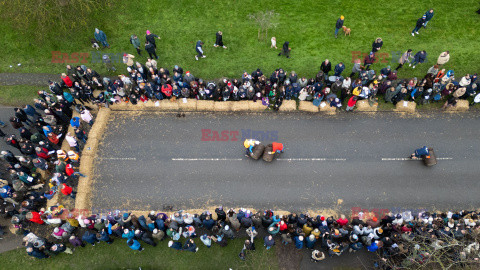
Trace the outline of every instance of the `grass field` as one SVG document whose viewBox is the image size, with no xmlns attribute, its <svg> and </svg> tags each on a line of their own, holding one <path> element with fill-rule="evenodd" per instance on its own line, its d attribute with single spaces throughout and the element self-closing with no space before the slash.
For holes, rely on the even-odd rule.
<svg viewBox="0 0 480 270">
<path fill-rule="evenodd" d="M 197 237 L 195 241 L 200 250 L 196 253 L 184 251 L 178 251 L 167 247 L 167 241 L 160 242 L 156 248 L 142 244 L 146 250 L 140 252 L 131 250 L 127 245 L 125 239 L 115 239 L 114 243 L 109 245 L 104 242 L 93 247 L 89 244 L 84 248 L 77 248 L 72 256 L 64 253 L 53 258 L 41 260 L 28 256 L 23 248 L 0 254 L 0 264 L 2 269 L 35 269 L 39 270 L 46 269 L 64 269 L 68 270 L 101 269 L 143 269 L 230 269 L 279 269 L 275 251 L 275 247 L 267 251 L 260 240 L 256 240 L 257 250 L 253 253 L 248 253 L 246 261 L 241 261 L 238 256 L 243 246 L 243 239 L 237 239 L 229 242 L 227 247 L 222 248 L 217 245 L 207 248 Z"/>
<path fill-rule="evenodd" d="M 159 66 L 171 67 L 176 64 L 202 78 L 239 77 L 244 70 L 250 72 L 260 66 L 266 74 L 279 67 L 288 71 L 295 70 L 300 76 L 313 76 L 319 69 L 320 63 L 327 57 L 334 65 L 341 61 L 345 63 L 347 76 L 351 69 L 352 51 L 368 52 L 374 39 L 381 36 L 385 42 L 382 51 L 388 53 L 387 63 L 378 63 L 372 66 L 377 70 L 390 64 L 394 69 L 396 64 L 391 62 L 391 56 L 410 48 L 416 51 L 424 49 L 428 52 L 428 62 L 413 69 L 406 67 L 400 70 L 399 77 L 423 76 L 428 68 L 434 63 L 441 52 L 447 50 L 451 51 L 451 61 L 444 67 L 455 70 L 458 75 L 477 72 L 480 68 L 478 46 L 480 16 L 475 13 L 479 4 L 477 0 L 451 1 L 430 0 L 426 1 L 398 1 L 382 2 L 367 0 L 340 1 L 310 0 L 289 1 L 241 0 L 226 1 L 222 0 L 189 0 L 167 1 L 142 0 L 136 1 L 119 0 L 108 14 L 95 14 L 98 23 L 68 36 L 57 35 L 54 28 L 45 41 L 38 45 L 28 34 L 20 34 L 5 21 L 0 31 L 3 59 L 0 65 L 0 72 L 44 72 L 59 73 L 63 71 L 65 64 L 51 64 L 53 50 L 67 53 L 80 52 L 91 52 L 90 41 L 96 26 L 106 32 L 111 48 L 102 52 L 118 53 L 127 52 L 137 55 L 129 42 L 130 35 L 136 33 L 143 43 L 146 28 L 163 38 L 157 42 L 159 59 Z M 268 41 L 258 42 L 257 37 L 257 26 L 246 17 L 256 11 L 272 9 L 280 14 L 278 27 L 269 32 Z M 412 37 L 410 33 L 419 17 L 432 6 L 435 10 L 435 14 L 427 29 L 421 29 L 419 36 Z M 270 38 L 276 35 L 278 48 L 288 39 L 292 48 L 291 60 L 277 56 L 278 50 L 270 49 Z M 333 35 L 335 22 L 342 13 L 345 17 L 345 25 L 352 29 L 351 37 L 344 37 L 341 33 L 336 40 Z M 194 45 L 199 38 L 205 42 L 204 48 L 207 58 L 195 61 Z M 215 32 L 222 29 L 224 36 L 224 42 L 228 49 L 214 48 Z M 89 64 L 102 74 L 106 74 L 102 64 Z M 124 64 L 117 64 L 120 72 L 125 73 Z M 143 57 L 137 57 L 142 63 L 146 61 L 145 52 Z M 19 68 L 16 63 L 23 63 Z"/>
<path fill-rule="evenodd" d="M 19 106 L 27 104 L 33 104 L 33 99 L 38 97 L 37 91 L 42 90 L 47 90 L 48 88 L 47 86 L 43 86 L 19 85 L 12 86 L 0 86 L 0 104 L 7 106 Z"/>
</svg>

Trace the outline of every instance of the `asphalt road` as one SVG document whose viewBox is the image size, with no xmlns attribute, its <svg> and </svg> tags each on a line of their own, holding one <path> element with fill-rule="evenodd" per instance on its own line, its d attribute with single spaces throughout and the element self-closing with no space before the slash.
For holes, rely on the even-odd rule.
<svg viewBox="0 0 480 270">
<path fill-rule="evenodd" d="M 454 209 L 479 207 L 478 199 L 480 167 L 480 115 L 463 115 L 433 114 L 420 117 L 407 117 L 387 113 L 374 115 L 354 114 L 343 114 L 335 116 L 300 114 L 189 114 L 184 118 L 179 118 L 174 114 L 135 114 L 114 113 L 100 148 L 96 166 L 97 179 L 94 185 L 93 204 L 98 209 L 127 209 L 138 210 L 161 209 L 166 204 L 178 208 L 201 208 L 218 205 L 295 210 L 330 208 L 342 199 L 341 208 L 359 207 L 367 209 L 378 208 L 396 209 L 401 208 Z M 276 140 L 285 144 L 285 153 L 272 163 L 251 160 L 244 157 L 244 148 L 241 140 L 242 130 L 267 131 L 275 136 L 262 140 L 266 143 Z M 400 160 L 410 155 L 414 150 L 425 145 L 433 147 L 439 160 L 435 167 L 425 167 L 421 161 Z M 239 132 L 238 141 L 202 141 L 202 129 Z"/>
</svg>

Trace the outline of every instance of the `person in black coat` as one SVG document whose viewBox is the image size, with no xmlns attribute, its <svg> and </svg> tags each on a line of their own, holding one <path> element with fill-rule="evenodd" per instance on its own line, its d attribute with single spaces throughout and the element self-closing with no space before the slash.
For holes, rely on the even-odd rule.
<svg viewBox="0 0 480 270">
<path fill-rule="evenodd" d="M 423 50 L 418 52 L 417 52 L 414 57 L 414 60 L 412 64 L 410 64 L 408 65 L 413 67 L 411 68 L 415 68 L 416 65 L 420 63 L 420 64 L 425 62 L 427 57 L 427 54 L 425 50 Z"/>
<path fill-rule="evenodd" d="M 219 30 L 216 34 L 216 40 L 214 46 L 214 47 L 218 47 L 220 46 L 224 48 L 224 49 L 228 48 L 223 44 L 223 33 L 220 31 Z"/>
<path fill-rule="evenodd" d="M 152 60 L 154 55 L 155 59 L 158 59 L 158 57 L 156 53 L 156 49 L 155 45 L 147 41 L 145 44 L 145 49 L 148 53 Z"/>
<path fill-rule="evenodd" d="M 372 47 L 372 52 L 375 53 L 381 49 L 383 45 L 383 40 L 381 38 L 378 38 L 373 42 Z"/>
<path fill-rule="evenodd" d="M 415 28 L 413 29 L 411 34 L 413 35 L 411 36 L 415 36 L 415 34 L 419 34 L 418 32 L 421 27 L 425 24 L 426 20 L 426 16 L 424 14 L 422 17 L 417 20 Z"/>
<path fill-rule="evenodd" d="M 282 51 L 277 55 L 279 56 L 284 55 L 287 57 L 285 58 L 290 58 L 290 54 L 291 48 L 289 47 L 289 43 L 287 40 L 283 45 Z"/>
<path fill-rule="evenodd" d="M 327 59 L 321 63 L 321 67 L 320 68 L 324 73 L 327 77 L 328 75 L 328 74 L 331 70 L 331 64 L 329 60 Z"/>
</svg>

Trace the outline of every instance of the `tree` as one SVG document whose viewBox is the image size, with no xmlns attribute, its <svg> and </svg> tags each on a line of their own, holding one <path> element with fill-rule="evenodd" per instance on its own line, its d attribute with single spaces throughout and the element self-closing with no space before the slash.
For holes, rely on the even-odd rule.
<svg viewBox="0 0 480 270">
<path fill-rule="evenodd" d="M 264 11 L 260 11 L 256 13 L 248 15 L 249 19 L 253 20 L 258 26 L 258 40 L 262 40 L 263 38 L 263 34 L 261 33 L 264 33 L 265 40 L 267 39 L 268 35 L 268 30 L 272 28 L 276 28 L 278 24 L 278 18 L 280 14 L 275 12 L 274 10 L 268 10 Z"/>
</svg>

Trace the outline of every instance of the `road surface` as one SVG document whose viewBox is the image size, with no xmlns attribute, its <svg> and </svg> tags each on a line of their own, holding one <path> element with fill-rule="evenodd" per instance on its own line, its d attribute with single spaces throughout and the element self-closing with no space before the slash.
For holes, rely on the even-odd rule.
<svg viewBox="0 0 480 270">
<path fill-rule="evenodd" d="M 202 208 L 216 205 L 296 210 L 331 208 L 341 202 L 340 208 L 347 209 L 351 207 L 393 209 L 455 209 L 479 207 L 478 199 L 480 167 L 480 116 L 464 114 L 433 114 L 420 117 L 407 117 L 391 113 L 371 115 L 359 114 L 344 114 L 333 116 L 302 114 L 215 114 L 192 113 L 180 118 L 173 113 L 149 113 L 142 114 L 114 113 L 98 152 L 99 157 L 96 162 L 97 178 L 94 185 L 93 204 L 98 209 L 126 209 L 139 210 L 160 209 L 167 205 L 176 208 Z M 264 132 L 264 143 L 276 140 L 285 144 L 285 153 L 276 161 L 268 164 L 262 160 L 254 161 L 243 156 L 245 151 L 242 141 L 242 131 Z M 414 150 L 425 145 L 433 147 L 439 160 L 435 167 L 425 167 L 421 161 L 405 160 Z M 228 135 L 228 141 L 204 141 L 213 137 L 216 130 L 221 140 L 222 131 Z M 232 137 L 238 131 L 237 141 Z"/>
</svg>

